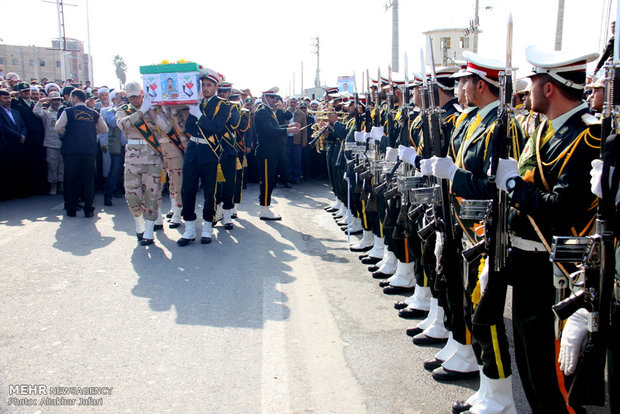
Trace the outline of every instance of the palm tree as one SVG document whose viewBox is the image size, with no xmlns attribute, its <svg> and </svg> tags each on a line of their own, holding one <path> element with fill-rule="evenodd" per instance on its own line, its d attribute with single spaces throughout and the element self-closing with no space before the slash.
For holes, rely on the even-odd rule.
<svg viewBox="0 0 620 414">
<path fill-rule="evenodd" d="M 116 69 L 116 75 L 120 82 L 120 89 L 123 89 L 126 82 L 126 76 L 127 66 L 123 58 L 119 55 L 115 55 L 113 59 L 113 63 Z"/>
</svg>

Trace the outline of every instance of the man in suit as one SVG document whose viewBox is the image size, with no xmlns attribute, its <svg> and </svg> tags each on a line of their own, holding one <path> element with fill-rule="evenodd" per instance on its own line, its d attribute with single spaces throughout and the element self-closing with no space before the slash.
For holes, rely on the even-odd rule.
<svg viewBox="0 0 620 414">
<path fill-rule="evenodd" d="M 23 168 L 22 173 L 24 190 L 29 194 L 47 194 L 48 190 L 46 156 L 45 148 L 43 144 L 45 133 L 43 122 L 33 112 L 35 102 L 31 100 L 31 90 L 29 84 L 22 82 L 15 86 L 15 90 L 19 92 L 19 98 L 11 102 L 11 107 L 18 111 L 27 129 L 26 139 L 24 145 Z"/>
<path fill-rule="evenodd" d="M 299 132 L 295 133 L 289 133 L 287 137 L 286 149 L 287 153 L 289 177 L 289 183 L 298 184 L 302 176 L 301 165 L 301 160 L 302 148 L 307 146 L 307 129 L 304 128 L 307 123 L 306 114 L 297 108 L 298 104 L 297 98 L 293 97 L 289 100 L 289 110 L 293 115 L 289 122 L 299 124 L 301 128 Z"/>
<path fill-rule="evenodd" d="M 27 131 L 25 126 L 18 111 L 11 108 L 11 99 L 10 92 L 5 89 L 0 89 L 0 192 L 0 200 L 6 200 L 16 197 L 18 192 L 16 175 L 20 168 L 22 153 Z"/>
</svg>

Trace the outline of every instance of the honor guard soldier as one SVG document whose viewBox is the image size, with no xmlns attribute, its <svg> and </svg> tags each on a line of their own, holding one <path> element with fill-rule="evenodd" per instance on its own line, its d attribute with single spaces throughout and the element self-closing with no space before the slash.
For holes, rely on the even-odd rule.
<svg viewBox="0 0 620 414">
<path fill-rule="evenodd" d="M 497 123 L 499 102 L 499 72 L 505 70 L 505 65 L 499 61 L 468 52 L 463 53 L 468 62 L 467 68 L 457 76 L 463 80 L 468 106 L 478 106 L 478 111 L 467 127 L 463 139 L 452 137 L 460 142 L 455 162 L 449 157 L 434 157 L 429 160 L 434 177 L 451 180 L 452 203 L 456 212 L 455 216 L 460 226 L 460 235 L 465 246 L 470 247 L 477 243 L 476 224 L 458 218 L 461 199 L 476 200 L 487 200 L 493 197 L 494 187 L 490 182 L 487 174 L 490 164 L 490 138 Z M 458 285 L 449 286 L 447 292 L 447 303 L 452 315 L 452 329 L 455 351 L 454 355 L 442 363 L 443 377 L 449 378 L 451 372 L 453 379 L 475 374 L 480 370 L 481 383 L 480 390 L 488 386 L 488 392 L 481 397 L 481 390 L 465 403 L 457 403 L 454 408 L 460 412 L 473 405 L 477 411 L 482 406 L 502 407 L 503 412 L 515 412 L 512 394 L 509 349 L 502 317 L 498 317 L 499 322 L 491 326 L 471 324 L 472 305 L 469 299 L 476 287 L 478 278 L 479 258 L 467 264 L 467 274 L 461 274 L 462 265 L 455 269 L 461 281 Z M 513 156 L 517 156 L 522 146 L 522 135 L 515 119 L 511 118 Z M 444 251 L 442 261 L 454 255 Z M 463 307 L 463 295 L 467 298 L 467 307 Z M 476 348 L 472 347 L 472 334 Z M 482 368 L 476 366 L 476 358 Z M 454 366 L 450 365 L 452 360 L 457 362 Z"/>
<path fill-rule="evenodd" d="M 554 265 L 550 262 L 547 248 L 551 243 L 552 236 L 587 235 L 592 229 L 596 212 L 596 198 L 590 191 L 589 179 L 590 163 L 598 156 L 600 145 L 600 121 L 590 114 L 582 98 L 586 82 L 586 65 L 598 57 L 597 53 L 578 55 L 563 51 L 547 52 L 531 45 L 526 50 L 526 58 L 533 66 L 531 95 L 532 109 L 548 118 L 537 128 L 529 139 L 518 161 L 511 159 L 500 159 L 496 179 L 497 187 L 507 192 L 511 209 L 509 220 L 511 248 L 508 260 L 509 277 L 513 284 L 513 319 L 516 361 L 526 396 L 533 412 L 569 413 L 563 393 L 563 378 L 559 377 L 553 361 L 557 361 L 554 316 L 551 308 L 555 301 L 556 293 L 554 286 Z"/>
<path fill-rule="evenodd" d="M 242 195 L 243 185 L 245 178 L 245 171 L 247 167 L 245 136 L 250 128 L 252 115 L 249 109 L 242 107 L 240 99 L 241 99 L 240 91 L 233 89 L 233 92 L 230 98 L 234 105 L 238 105 L 240 109 L 239 122 L 238 128 L 235 131 L 235 135 L 238 161 L 236 168 L 236 174 L 234 198 L 233 200 L 234 204 L 231 217 L 236 218 L 237 216 L 236 205 L 242 202 Z"/>
<path fill-rule="evenodd" d="M 201 239 L 201 244 L 209 244 L 212 240 L 212 225 L 215 217 L 216 203 L 215 198 L 218 170 L 218 165 L 222 151 L 220 140 L 226 129 L 226 124 L 230 116 L 231 103 L 216 96 L 218 86 L 220 82 L 219 74 L 211 69 L 205 68 L 200 71 L 201 86 L 203 98 L 200 104 L 190 105 L 190 111 L 185 126 L 185 132 L 191 136 L 184 156 L 182 192 L 183 208 L 182 213 L 185 224 L 185 231 L 183 235 L 176 243 L 180 246 L 185 246 L 196 239 L 196 229 L 195 224 L 196 218 L 195 207 L 199 181 L 202 183 L 204 193 L 203 224 Z"/>
<path fill-rule="evenodd" d="M 270 210 L 271 198 L 273 188 L 276 184 L 276 175 L 279 157 L 283 150 L 285 140 L 289 133 L 296 134 L 299 130 L 299 124 L 293 123 L 284 126 L 280 126 L 276 117 L 274 110 L 279 89 L 275 87 L 267 91 L 263 92 L 262 101 L 258 106 L 256 110 L 254 119 L 258 144 L 256 150 L 256 156 L 260 177 L 260 190 L 259 203 L 261 207 L 260 216 L 260 220 L 280 220 L 281 216 L 276 214 Z"/>
<path fill-rule="evenodd" d="M 222 220 L 225 229 L 229 230 L 233 230 L 232 217 L 232 213 L 234 206 L 234 198 L 238 159 L 237 158 L 236 131 L 240 122 L 240 105 L 230 103 L 229 99 L 232 93 L 232 83 L 226 81 L 222 81 L 218 88 L 218 97 L 222 100 L 226 101 L 230 108 L 230 116 L 226 123 L 225 130 L 220 141 L 222 149 L 220 157 L 220 164 L 224 179 L 224 182 L 217 183 L 216 200 L 217 205 L 215 222 Z"/>
<path fill-rule="evenodd" d="M 154 232 L 155 222 L 159 216 L 159 202 L 161 195 L 162 152 L 157 131 L 162 130 L 169 132 L 170 126 L 164 118 L 149 111 L 152 106 L 152 98 L 144 95 L 141 85 L 137 82 L 129 82 L 125 89 L 130 103 L 120 106 L 115 116 L 117 125 L 121 128 L 127 141 L 125 149 L 125 169 L 124 176 L 125 198 L 136 225 L 136 233 L 141 245 L 151 245 L 154 241 Z"/>
</svg>

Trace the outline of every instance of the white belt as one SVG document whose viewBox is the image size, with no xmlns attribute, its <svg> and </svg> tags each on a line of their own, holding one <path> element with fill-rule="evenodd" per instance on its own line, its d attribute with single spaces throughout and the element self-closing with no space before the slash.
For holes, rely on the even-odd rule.
<svg viewBox="0 0 620 414">
<path fill-rule="evenodd" d="M 510 235 L 510 239 L 512 247 L 525 251 L 534 252 L 547 252 L 545 246 L 540 242 L 533 241 L 525 239 L 515 235 Z"/>
<path fill-rule="evenodd" d="M 208 144 L 208 142 L 207 140 L 203 138 L 200 138 L 192 136 L 191 135 L 190 140 L 196 143 L 203 144 Z"/>
<path fill-rule="evenodd" d="M 127 144 L 132 145 L 143 145 L 148 143 L 144 140 L 140 139 L 129 139 L 128 141 L 127 139 Z"/>
</svg>

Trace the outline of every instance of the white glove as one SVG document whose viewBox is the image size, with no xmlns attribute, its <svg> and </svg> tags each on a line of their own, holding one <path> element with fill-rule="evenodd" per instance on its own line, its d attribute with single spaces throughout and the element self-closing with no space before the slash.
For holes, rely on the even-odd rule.
<svg viewBox="0 0 620 414">
<path fill-rule="evenodd" d="M 152 97 L 148 94 L 144 96 L 143 102 L 140 108 L 139 109 L 140 112 L 144 114 L 145 113 L 152 107 Z"/>
<path fill-rule="evenodd" d="M 372 138 L 375 142 L 380 142 L 384 134 L 384 131 L 382 126 L 376 127 L 377 126 L 373 126 L 370 133 Z"/>
<path fill-rule="evenodd" d="M 398 150 L 398 156 L 402 161 L 411 165 L 415 165 L 415 161 L 417 157 L 417 154 L 414 148 L 401 145 L 399 145 Z"/>
<path fill-rule="evenodd" d="M 432 160 L 430 159 L 422 159 L 420 162 L 420 170 L 423 176 L 429 176 L 433 175 L 432 170 Z"/>
<path fill-rule="evenodd" d="M 363 131 L 356 131 L 354 134 L 355 143 L 356 142 L 360 143 L 364 143 L 366 142 L 365 135 L 366 137 L 366 133 Z"/>
<path fill-rule="evenodd" d="M 434 253 L 436 260 L 436 267 L 440 267 L 440 259 L 443 251 L 444 241 L 444 237 L 443 233 L 436 231 L 436 240 L 435 244 Z"/>
<path fill-rule="evenodd" d="M 488 281 L 489 273 L 489 261 L 485 259 L 485 263 L 479 277 L 480 285 L 480 291 L 481 295 L 484 294 L 484 290 L 486 287 Z"/>
<path fill-rule="evenodd" d="M 189 105 L 189 113 L 197 118 L 200 118 L 202 115 L 202 113 L 200 109 L 199 104 L 191 104 L 193 105 Z"/>
<path fill-rule="evenodd" d="M 343 180 L 345 181 L 349 181 L 348 180 L 347 172 L 344 172 L 343 176 Z"/>
<path fill-rule="evenodd" d="M 589 312 L 585 309 L 579 309 L 568 318 L 562 333 L 560 350 L 558 360 L 561 369 L 565 375 L 570 375 L 574 373 L 577 366 L 578 360 L 584 345 L 585 339 L 587 333 L 588 317 Z"/>
<path fill-rule="evenodd" d="M 368 142 L 371 140 L 372 140 L 372 134 L 368 132 L 366 132 L 365 135 L 365 141 Z"/>
<path fill-rule="evenodd" d="M 444 179 L 448 179 L 452 181 L 457 170 L 458 169 L 450 157 L 438 157 L 434 156 L 431 158 L 432 166 L 432 174 L 438 178 Z"/>
<path fill-rule="evenodd" d="M 591 190 L 597 197 L 602 198 L 602 187 L 601 182 L 603 165 L 603 161 L 599 159 L 595 159 L 591 161 L 592 169 L 590 172 L 591 178 L 590 182 L 591 184 Z M 620 203 L 620 188 L 616 194 L 615 201 L 616 205 Z M 615 167 L 611 166 L 610 170 L 609 178 L 611 186 L 611 181 L 614 173 Z"/>
<path fill-rule="evenodd" d="M 518 163 L 514 158 L 504 159 L 500 158 L 498 164 L 496 176 L 496 185 L 500 190 L 507 191 L 506 184 L 507 180 L 511 178 L 519 176 L 518 167 Z"/>
<path fill-rule="evenodd" d="M 398 158 L 398 150 L 394 148 L 390 147 L 388 147 L 386 151 L 385 158 L 386 161 L 392 162 L 396 162 Z"/>
</svg>

